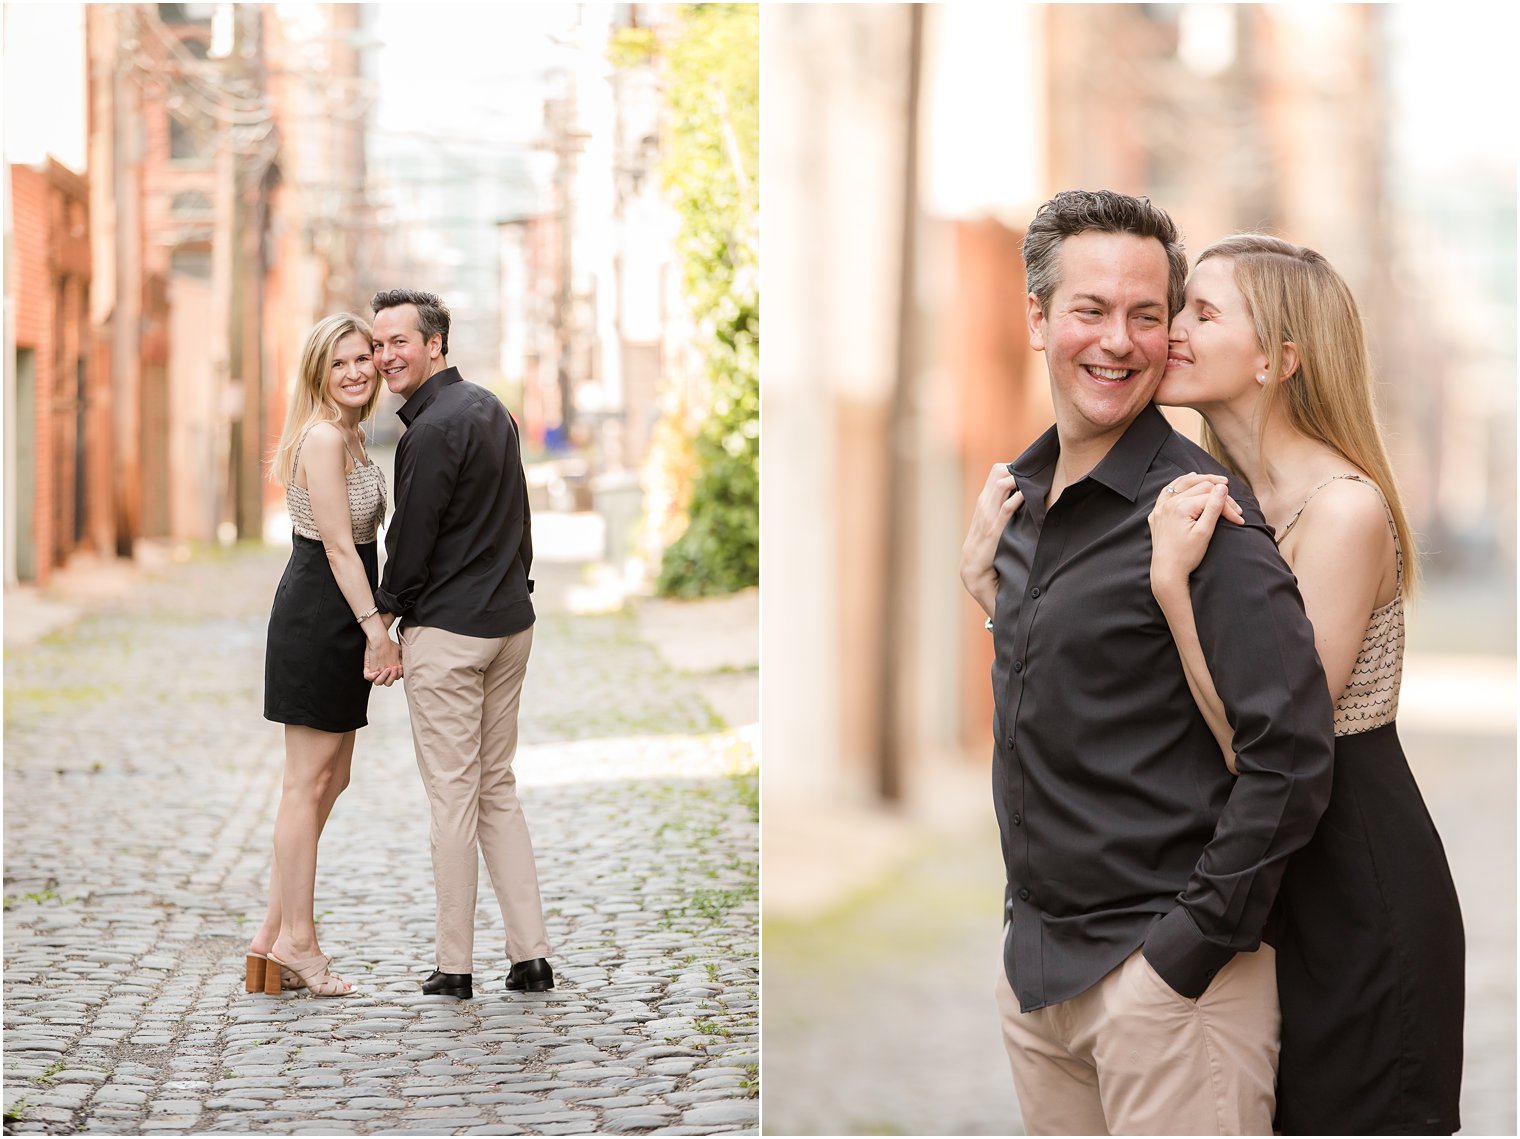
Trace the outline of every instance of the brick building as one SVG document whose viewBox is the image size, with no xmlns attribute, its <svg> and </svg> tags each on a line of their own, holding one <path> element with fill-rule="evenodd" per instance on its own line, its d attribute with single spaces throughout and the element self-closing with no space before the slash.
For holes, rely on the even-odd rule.
<svg viewBox="0 0 1520 1139">
<path fill-rule="evenodd" d="M 78 548 L 110 553 L 113 545 L 110 510 L 110 381 L 90 333 L 88 310 L 91 273 L 88 188 L 84 177 L 52 158 L 40 166 L 10 165 L 14 326 L 14 466 L 13 572 L 19 580 L 43 582 Z"/>
</svg>

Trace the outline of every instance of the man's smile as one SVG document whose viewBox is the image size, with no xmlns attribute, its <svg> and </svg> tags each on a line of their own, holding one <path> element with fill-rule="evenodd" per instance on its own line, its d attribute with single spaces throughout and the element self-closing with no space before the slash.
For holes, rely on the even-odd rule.
<svg viewBox="0 0 1520 1139">
<path fill-rule="evenodd" d="M 1097 381 L 1105 384 L 1122 383 L 1134 376 L 1139 369 L 1131 369 L 1084 364 L 1080 365 L 1087 375 Z"/>
</svg>

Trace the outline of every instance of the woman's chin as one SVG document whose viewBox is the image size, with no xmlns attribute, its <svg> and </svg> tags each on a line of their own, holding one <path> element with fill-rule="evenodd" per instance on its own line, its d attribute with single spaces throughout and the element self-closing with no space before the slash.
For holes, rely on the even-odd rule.
<svg viewBox="0 0 1520 1139">
<path fill-rule="evenodd" d="M 1167 378 L 1163 380 L 1156 390 L 1153 400 L 1157 405 L 1171 407 L 1195 407 L 1195 402 L 1190 396 L 1183 384 L 1170 382 Z"/>
</svg>

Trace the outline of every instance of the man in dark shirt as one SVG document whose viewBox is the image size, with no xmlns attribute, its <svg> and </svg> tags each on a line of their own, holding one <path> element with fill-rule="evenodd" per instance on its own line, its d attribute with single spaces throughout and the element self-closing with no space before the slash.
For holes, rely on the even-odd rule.
<svg viewBox="0 0 1520 1139">
<path fill-rule="evenodd" d="M 483 853 L 506 927 L 510 990 L 544 991 L 554 983 L 531 841 L 515 788 L 514 759 L 520 696 L 532 640 L 531 524 L 517 425 L 496 397 L 446 365 L 450 314 L 436 294 L 394 289 L 373 297 L 375 361 L 390 391 L 406 399 L 398 414 L 407 426 L 396 451 L 395 509 L 386 535 L 387 563 L 376 599 L 388 622 L 399 617 L 405 681 L 416 755 L 432 812 L 431 839 L 436 895 L 436 971 L 422 984 L 423 992 L 471 998 L 478 855 Z"/>
<path fill-rule="evenodd" d="M 1250 491 L 1238 478 L 1228 484 L 1244 524 L 1220 526 L 1191 582 L 1198 636 L 1233 729 L 1238 779 L 1232 776 L 1194 700 L 1165 619 L 1150 592 L 1148 513 L 1165 489 L 1188 472 L 1227 474 L 1208 454 L 1173 431 L 1150 401 L 1166 365 L 1169 319 L 1181 308 L 1186 264 L 1174 224 L 1148 201 L 1106 192 L 1067 191 L 1040 208 L 1024 240 L 1031 346 L 1046 355 L 1057 423 L 1006 469 L 995 468 L 979 501 L 962 560 L 963 582 L 988 614 L 994 640 L 995 747 L 992 783 L 1007 876 L 1005 936 L 998 997 L 1015 1083 L 1029 1134 L 1271 1133 L 1279 1023 L 1272 949 L 1260 942 L 1288 856 L 1310 837 L 1329 797 L 1333 740 L 1331 703 L 1300 597 Z"/>
</svg>

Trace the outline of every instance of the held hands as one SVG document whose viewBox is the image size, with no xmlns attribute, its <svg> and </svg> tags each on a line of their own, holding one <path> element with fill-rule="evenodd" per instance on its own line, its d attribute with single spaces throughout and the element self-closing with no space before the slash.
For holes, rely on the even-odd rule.
<svg viewBox="0 0 1520 1139">
<path fill-rule="evenodd" d="M 401 645 L 386 635 L 368 642 L 364 656 L 363 677 L 378 686 L 389 686 L 404 675 Z"/>
<path fill-rule="evenodd" d="M 1024 498 L 1006 464 L 999 463 L 993 466 L 976 502 L 960 559 L 960 577 L 966 589 L 990 617 L 995 607 L 998 580 L 993 564 L 1000 539 L 1011 517 L 1023 503 Z"/>
<path fill-rule="evenodd" d="M 1228 493 L 1228 479 L 1221 475 L 1192 473 L 1178 477 L 1162 490 L 1148 519 L 1152 537 L 1151 579 L 1153 592 L 1161 600 L 1163 591 L 1186 591 L 1188 577 L 1201 561 L 1220 517 L 1236 524 L 1243 524 L 1244 518 L 1238 503 Z"/>
</svg>

